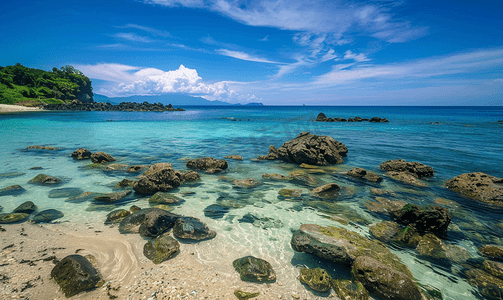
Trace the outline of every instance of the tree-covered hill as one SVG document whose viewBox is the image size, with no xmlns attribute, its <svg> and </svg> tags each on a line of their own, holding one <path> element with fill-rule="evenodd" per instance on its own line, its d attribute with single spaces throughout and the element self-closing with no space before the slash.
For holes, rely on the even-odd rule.
<svg viewBox="0 0 503 300">
<path fill-rule="evenodd" d="M 63 103 L 78 100 L 82 102 L 93 102 L 93 94 L 91 80 L 80 71 L 69 65 L 59 68 L 61 69 L 53 68 L 50 72 L 42 70 L 24 67 L 21 63 L 16 65 L 4 67 L 0 66 L 0 104 L 18 104 L 30 106 L 39 105 L 45 103 Z"/>
</svg>

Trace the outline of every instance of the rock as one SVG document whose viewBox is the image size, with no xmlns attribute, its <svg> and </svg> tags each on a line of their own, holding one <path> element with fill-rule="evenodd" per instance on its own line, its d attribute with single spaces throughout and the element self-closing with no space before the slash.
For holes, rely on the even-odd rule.
<svg viewBox="0 0 503 300">
<path fill-rule="evenodd" d="M 93 163 L 98 164 L 110 162 L 112 162 L 116 160 L 114 157 L 104 152 L 100 151 L 101 152 L 98 152 L 91 154 L 91 159 Z"/>
<path fill-rule="evenodd" d="M 373 117 L 368 121 L 371 122 L 376 122 L 381 123 L 390 122 L 385 118 Z"/>
<path fill-rule="evenodd" d="M 130 165 L 126 170 L 126 172 L 132 173 L 136 173 L 148 168 L 150 167 L 147 165 Z"/>
<path fill-rule="evenodd" d="M 379 168 L 385 171 L 389 172 L 393 171 L 394 172 L 403 172 L 411 174 L 418 178 L 428 177 L 432 177 L 434 175 L 434 171 L 432 167 L 428 166 L 418 162 L 408 162 L 402 159 L 398 159 L 396 160 L 389 160 L 384 162 L 379 165 Z"/>
<path fill-rule="evenodd" d="M 153 196 L 149 198 L 149 203 L 152 204 L 163 204 L 174 205 L 178 205 L 186 201 L 172 194 L 168 193 L 160 192 L 156 192 Z"/>
<path fill-rule="evenodd" d="M 109 193 L 101 195 L 98 196 L 93 199 L 96 200 L 96 201 L 106 203 L 111 203 L 119 201 L 131 194 L 133 192 L 130 190 L 125 190 L 127 191 L 122 191 L 113 193 Z"/>
<path fill-rule="evenodd" d="M 362 255 L 356 258 L 353 265 L 351 273 L 354 278 L 363 284 L 366 289 L 372 294 L 374 294 L 383 299 L 398 300 L 422 300 L 422 295 L 418 287 L 411 278 L 411 277 L 385 264 L 374 258 Z"/>
<path fill-rule="evenodd" d="M 163 169 L 157 172 L 148 175 L 143 177 L 139 180 L 134 183 L 133 188 L 136 192 L 143 194 L 154 194 L 159 191 L 164 192 L 180 186 L 182 182 L 180 178 L 181 174 L 178 172 L 170 168 L 166 169 Z"/>
<path fill-rule="evenodd" d="M 123 209 L 119 209 L 113 211 L 108 214 L 106 219 L 104 223 L 106 225 L 118 223 L 120 223 L 123 219 L 131 214 L 131 212 L 127 210 Z"/>
<path fill-rule="evenodd" d="M 61 183 L 61 179 L 47 175 L 44 174 L 40 174 L 30 180 L 29 183 L 41 185 L 53 185 Z"/>
<path fill-rule="evenodd" d="M 58 189 L 54 189 L 49 191 L 48 197 L 51 198 L 64 198 L 75 197 L 83 193 L 83 190 L 79 188 L 62 188 Z"/>
<path fill-rule="evenodd" d="M 465 272 L 465 274 L 468 278 L 467 282 L 471 285 L 478 288 L 481 294 L 489 299 L 500 300 L 503 293 L 503 280 L 497 277 L 493 276 L 486 272 L 482 270 L 478 269 L 472 269 Z"/>
<path fill-rule="evenodd" d="M 447 188 L 455 192 L 476 200 L 498 205 L 503 205 L 503 178 L 494 177 L 480 172 L 473 173 L 467 173 L 459 175 L 446 182 Z"/>
<path fill-rule="evenodd" d="M 319 181 L 314 177 L 308 174 L 306 171 L 302 170 L 296 170 L 289 173 L 289 181 L 296 184 L 309 186 L 313 186 L 317 185 Z"/>
<path fill-rule="evenodd" d="M 283 222 L 282 224 L 281 220 L 277 220 L 267 217 L 258 217 L 254 215 L 251 213 L 247 213 L 237 221 L 244 223 L 251 223 L 253 226 L 258 227 L 263 229 L 274 228 L 279 228 L 283 227 Z"/>
<path fill-rule="evenodd" d="M 101 276 L 88 259 L 80 255 L 69 255 L 58 262 L 51 272 L 51 276 L 61 288 L 66 297 L 71 297 L 81 292 L 95 288 L 100 286 L 104 283 Z"/>
<path fill-rule="evenodd" d="M 241 280 L 245 281 L 261 283 L 264 282 L 276 282 L 276 275 L 269 262 L 262 259 L 251 256 L 246 256 L 233 261 L 233 267 L 240 275 Z"/>
<path fill-rule="evenodd" d="M 385 198 L 381 197 L 377 197 L 375 198 L 376 202 L 372 201 L 365 203 L 365 207 L 369 210 L 373 212 L 386 215 L 390 215 L 391 213 L 392 212 L 400 209 L 408 203 L 402 200 L 392 200 Z"/>
<path fill-rule="evenodd" d="M 210 174 L 215 174 L 223 172 L 225 170 L 218 168 L 212 168 L 205 170 L 205 173 Z"/>
<path fill-rule="evenodd" d="M 13 185 L 0 189 L 0 196 L 4 196 L 8 195 L 15 196 L 19 195 L 25 192 L 26 190 L 20 186 L 18 185 Z"/>
<path fill-rule="evenodd" d="M 200 158 L 187 161 L 186 164 L 187 168 L 192 169 L 198 170 L 219 169 L 224 170 L 228 168 L 228 162 L 222 159 L 219 160 L 211 157 L 206 157 L 204 158 Z"/>
<path fill-rule="evenodd" d="M 173 233 L 175 237 L 182 239 L 199 241 L 202 240 L 211 239 L 216 236 L 216 232 L 209 229 L 207 225 L 202 222 L 198 219 L 193 217 L 181 217 L 176 220 L 173 230 Z"/>
<path fill-rule="evenodd" d="M 335 183 L 330 183 L 316 188 L 311 191 L 311 194 L 315 197 L 329 200 L 334 199 L 336 199 L 339 195 L 340 187 Z"/>
<path fill-rule="evenodd" d="M 414 174 L 412 174 L 405 172 L 401 172 L 389 171 L 391 172 L 387 172 L 384 174 L 394 179 L 405 183 L 408 184 L 421 187 L 426 187 L 427 185 L 416 177 Z"/>
<path fill-rule="evenodd" d="M 260 293 L 258 292 L 253 293 L 249 292 L 245 292 L 240 290 L 236 290 L 235 289 L 234 294 L 239 300 L 247 300 L 253 298 L 254 298 L 260 295 Z"/>
<path fill-rule="evenodd" d="M 357 211 L 347 206 L 336 203 L 324 201 L 309 201 L 304 203 L 304 205 L 312 207 L 325 214 L 330 214 L 330 218 L 344 225 L 348 225 L 350 220 L 356 223 L 363 224 L 369 224 L 368 220 L 360 215 Z"/>
<path fill-rule="evenodd" d="M 0 224 L 9 224 L 14 223 L 21 222 L 25 221 L 28 217 L 29 215 L 26 213 L 1 213 L 0 216 Z"/>
<path fill-rule="evenodd" d="M 377 239 L 383 242 L 388 243 L 388 242 L 396 240 L 396 237 L 398 234 L 402 229 L 399 224 L 396 223 L 391 221 L 385 221 L 375 224 L 369 226 L 369 230 L 372 235 Z"/>
<path fill-rule="evenodd" d="M 499 279 L 503 279 L 503 263 L 487 260 L 483 262 L 483 270 L 492 275 L 499 278 Z"/>
<path fill-rule="evenodd" d="M 169 169 L 173 169 L 171 163 L 157 163 L 148 167 L 148 169 L 141 175 L 146 176 L 151 175 L 158 172 L 162 170 Z"/>
<path fill-rule="evenodd" d="M 199 174 L 195 171 L 188 171 L 186 172 L 181 174 L 181 179 L 183 182 L 196 181 L 200 179 L 200 178 Z"/>
<path fill-rule="evenodd" d="M 316 256 L 338 263 L 350 266 L 358 256 L 366 255 L 375 258 L 412 278 L 412 274 L 406 265 L 401 263 L 400 259 L 381 243 L 375 240 L 370 240 L 352 231 L 337 227 L 324 227 L 312 224 L 303 224 L 298 231 L 294 232 L 291 242 L 292 249 L 296 251 L 310 253 Z"/>
<path fill-rule="evenodd" d="M 363 284 L 357 281 L 355 282 L 348 280 L 332 280 L 332 287 L 339 298 L 343 300 L 369 300 L 369 294 L 363 285 Z"/>
<path fill-rule="evenodd" d="M 487 245 L 483 246 L 478 249 L 480 254 L 483 256 L 495 259 L 502 260 L 503 260 L 503 247 L 495 245 Z"/>
<path fill-rule="evenodd" d="M 114 188 L 116 189 L 121 188 L 133 187 L 135 182 L 137 181 L 129 179 L 128 179 L 124 179 L 122 180 L 116 184 Z"/>
<path fill-rule="evenodd" d="M 306 169 L 320 169 L 320 167 L 319 166 L 311 165 L 305 163 L 301 163 L 299 167 Z"/>
<path fill-rule="evenodd" d="M 130 210 L 131 213 L 134 213 L 141 210 L 141 208 L 135 205 L 132 205 L 129 210 Z"/>
<path fill-rule="evenodd" d="M 225 156 L 224 158 L 229 159 L 237 160 L 241 161 L 242 160 L 242 156 L 238 155 L 227 155 L 229 156 Z"/>
<path fill-rule="evenodd" d="M 90 159 L 92 152 L 84 148 L 80 148 L 71 153 L 71 157 L 76 160 Z"/>
<path fill-rule="evenodd" d="M 229 207 L 224 206 L 216 204 L 212 204 L 208 206 L 203 210 L 205 216 L 214 219 L 218 219 L 223 218 L 224 215 L 229 211 Z"/>
<path fill-rule="evenodd" d="M 328 136 L 319 136 L 311 134 L 308 132 L 301 132 L 299 136 L 285 143 L 278 149 L 270 149 L 270 154 L 277 155 L 278 159 L 291 163 L 300 164 L 304 163 L 312 165 L 328 165 L 332 164 L 343 163 L 343 156 L 346 156 L 348 151 L 345 145 Z"/>
<path fill-rule="evenodd" d="M 307 268 L 301 268 L 299 278 L 301 282 L 306 284 L 312 289 L 319 292 L 326 292 L 330 289 L 331 285 L 332 277 L 324 269 L 318 268 L 309 269 Z"/>
<path fill-rule="evenodd" d="M 451 219 L 451 217 L 446 208 L 435 206 L 426 206 L 422 208 L 413 204 L 407 204 L 400 209 L 392 212 L 393 217 L 396 222 L 403 225 L 414 227 L 421 235 L 429 232 L 441 237 L 445 236 Z"/>
<path fill-rule="evenodd" d="M 37 210 L 37 206 L 31 201 L 26 201 L 13 210 L 14 213 L 23 213 L 30 214 L 36 211 Z"/>
<path fill-rule="evenodd" d="M 87 201 L 95 200 L 93 199 L 98 196 L 104 194 L 102 193 L 89 192 L 85 192 L 77 196 L 68 198 L 69 199 L 65 200 L 66 202 L 79 203 Z"/>
<path fill-rule="evenodd" d="M 124 164 L 111 164 L 107 166 L 106 165 L 105 171 L 122 171 L 127 169 L 128 165 Z"/>
<path fill-rule="evenodd" d="M 0 173 L 0 178 L 6 178 L 17 177 L 25 175 L 27 173 L 19 172 L 10 172 L 6 173 Z"/>
<path fill-rule="evenodd" d="M 421 237 L 416 248 L 416 250 L 421 256 L 425 256 L 430 258 L 443 260 L 443 259 L 456 262 L 461 262 L 466 260 L 470 258 L 469 252 L 465 249 L 457 246 L 444 244 L 444 242 L 434 235 L 430 233 L 428 233 Z"/>
<path fill-rule="evenodd" d="M 234 180 L 233 183 L 235 187 L 241 188 L 245 188 L 247 189 L 256 187 L 262 184 L 262 183 L 263 182 L 252 179 L 245 179 L 241 180 Z"/>
<path fill-rule="evenodd" d="M 297 198 L 298 199 L 302 197 L 302 190 L 298 189 L 280 189 L 278 192 L 278 198 L 282 198 L 293 199 Z"/>
<path fill-rule="evenodd" d="M 372 182 L 378 182 L 383 181 L 381 177 L 374 173 L 358 167 L 350 170 L 345 174 L 354 178 L 365 179 Z"/>
<path fill-rule="evenodd" d="M 37 223 L 48 223 L 60 218 L 64 217 L 64 215 L 61 211 L 54 209 L 49 209 L 38 212 L 32 219 L 32 222 Z"/>
<path fill-rule="evenodd" d="M 383 195 L 396 196 L 396 193 L 390 190 L 379 189 L 375 188 L 371 188 L 370 191 L 372 193 L 378 195 Z"/>
<path fill-rule="evenodd" d="M 324 122 L 328 119 L 327 118 L 325 114 L 323 113 L 319 113 L 316 119 L 315 120 L 315 121 Z"/>
<path fill-rule="evenodd" d="M 269 180 L 278 181 L 288 181 L 291 180 L 287 177 L 279 174 L 270 174 L 264 173 L 262 176 L 262 178 Z"/>
<path fill-rule="evenodd" d="M 158 264 L 172 257 L 175 253 L 179 251 L 180 247 L 180 243 L 168 234 L 170 233 L 164 233 L 153 240 L 146 243 L 144 246 L 143 252 L 146 257 L 156 264 Z"/>
<path fill-rule="evenodd" d="M 54 147 L 48 146 L 32 145 L 33 146 L 29 146 L 25 149 L 30 150 L 48 150 L 52 151 L 56 150 L 60 150 L 61 148 Z"/>
<path fill-rule="evenodd" d="M 145 237 L 155 237 L 174 227 L 176 221 L 180 216 L 164 210 L 156 208 L 145 208 L 128 216 L 119 223 L 119 231 L 122 233 L 138 233 Z"/>
</svg>

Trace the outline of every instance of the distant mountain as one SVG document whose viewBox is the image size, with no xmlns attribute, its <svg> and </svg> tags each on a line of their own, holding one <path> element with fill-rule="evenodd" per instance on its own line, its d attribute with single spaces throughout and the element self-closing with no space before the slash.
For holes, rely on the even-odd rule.
<svg viewBox="0 0 503 300">
<path fill-rule="evenodd" d="M 214 101 L 210 101 L 200 97 L 195 97 L 187 95 L 177 94 L 168 94 L 153 96 L 141 96 L 119 97 L 107 97 L 103 95 L 95 94 L 93 99 L 97 102 L 108 102 L 112 104 L 118 104 L 122 102 L 135 102 L 140 103 L 144 102 L 155 103 L 161 103 L 165 105 L 171 104 L 174 106 L 227 106 L 234 105 L 229 103 L 221 101 L 216 100 Z"/>
</svg>

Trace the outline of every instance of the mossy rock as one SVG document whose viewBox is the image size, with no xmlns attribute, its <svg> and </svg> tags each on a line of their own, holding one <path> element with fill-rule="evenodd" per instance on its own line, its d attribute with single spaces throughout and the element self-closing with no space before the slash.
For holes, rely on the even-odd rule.
<svg viewBox="0 0 503 300">
<path fill-rule="evenodd" d="M 127 210 L 123 209 L 119 209 L 113 211 L 108 214 L 106 219 L 104 223 L 106 225 L 118 223 L 120 223 L 123 219 L 131 214 L 131 212 Z"/>
<path fill-rule="evenodd" d="M 336 183 L 330 183 L 316 188 L 311 191 L 311 194 L 315 197 L 316 197 L 328 200 L 332 200 L 338 198 L 339 194 L 340 188 Z"/>
<path fill-rule="evenodd" d="M 260 295 L 260 293 L 258 292 L 253 293 L 249 292 L 245 292 L 240 290 L 236 290 L 235 289 L 234 294 L 239 300 L 247 300 L 253 298 L 254 298 Z"/>
<path fill-rule="evenodd" d="M 48 223 L 60 218 L 64 217 L 64 215 L 61 211 L 54 209 L 48 209 L 42 211 L 38 213 L 32 218 L 32 222 L 37 223 Z"/>
<path fill-rule="evenodd" d="M 332 287 L 339 298 L 343 300 L 369 300 L 369 294 L 363 285 L 363 284 L 357 281 L 345 280 L 331 280 Z"/>
<path fill-rule="evenodd" d="M 483 262 L 483 270 L 492 275 L 501 279 L 503 279 L 503 263 L 487 260 Z"/>
<path fill-rule="evenodd" d="M 135 213 L 141 210 L 142 208 L 139 207 L 135 205 L 132 205 L 129 210 L 131 213 Z"/>
<path fill-rule="evenodd" d="M 29 215 L 26 213 L 3 213 L 1 214 L 0 215 L 0 224 L 8 224 L 20 222 L 24 221 L 27 219 Z"/>
<path fill-rule="evenodd" d="M 13 185 L 0 189 L 0 196 L 4 196 L 8 195 L 15 196 L 19 195 L 25 192 L 26 190 L 20 186 L 18 185 Z"/>
<path fill-rule="evenodd" d="M 242 180 L 235 180 L 234 179 L 233 184 L 235 188 L 240 188 L 249 189 L 254 188 L 262 184 L 262 182 L 254 179 L 244 179 Z"/>
<path fill-rule="evenodd" d="M 500 260 L 503 260 L 503 247 L 495 245 L 486 245 L 484 246 L 483 246 L 478 249 L 480 254 L 483 256 Z"/>
<path fill-rule="evenodd" d="M 58 262 L 51 272 L 51 276 L 61 288 L 66 297 L 71 297 L 81 292 L 101 286 L 104 282 L 101 277 L 101 276 L 88 259 L 80 255 L 69 255 Z"/>
<path fill-rule="evenodd" d="M 245 281 L 261 283 L 264 282 L 276 282 L 276 275 L 269 262 L 262 259 L 251 256 L 247 256 L 242 258 L 234 260 L 233 265 L 234 268 L 240 275 L 241 280 Z"/>
<path fill-rule="evenodd" d="M 62 182 L 61 179 L 51 176 L 43 174 L 40 174 L 30 180 L 28 182 L 32 184 L 45 185 L 54 185 L 59 184 Z"/>
<path fill-rule="evenodd" d="M 309 269 L 307 268 L 301 268 L 300 272 L 299 279 L 302 283 L 306 284 L 313 290 L 321 292 L 325 292 L 329 290 L 331 286 L 331 282 L 332 278 L 324 269 L 318 268 Z"/>
<path fill-rule="evenodd" d="M 23 213 L 30 214 L 36 211 L 37 210 L 37 206 L 31 201 L 26 201 L 21 204 L 13 210 L 13 213 Z"/>
<path fill-rule="evenodd" d="M 168 234 L 170 233 L 164 233 L 153 240 L 148 242 L 144 246 L 143 252 L 145 256 L 156 264 L 158 264 L 172 257 L 175 253 L 179 251 L 180 247 L 180 243 Z"/>
<path fill-rule="evenodd" d="M 152 204 L 159 204 L 176 205 L 180 204 L 184 202 L 184 200 L 170 193 L 162 192 L 158 192 L 149 198 L 149 203 Z"/>
<path fill-rule="evenodd" d="M 131 187 L 131 189 L 136 181 L 134 180 L 128 179 L 124 179 L 120 181 L 115 185 L 114 189 L 126 188 L 130 187 Z"/>
<path fill-rule="evenodd" d="M 480 269 L 472 269 L 465 272 L 465 274 L 468 278 L 467 282 L 471 285 L 478 288 L 481 294 L 488 299 L 500 300 L 503 293 L 503 280 L 497 277 L 493 276 L 486 272 Z"/>
</svg>

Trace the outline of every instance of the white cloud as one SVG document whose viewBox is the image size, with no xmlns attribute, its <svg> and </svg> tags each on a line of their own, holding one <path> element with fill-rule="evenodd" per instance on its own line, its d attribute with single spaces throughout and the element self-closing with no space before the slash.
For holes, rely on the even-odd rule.
<svg viewBox="0 0 503 300">
<path fill-rule="evenodd" d="M 128 33 L 120 32 L 122 33 L 117 33 L 112 36 L 122 39 L 124 39 L 130 41 L 136 42 L 149 43 L 153 42 L 153 40 L 147 37 L 141 36 L 134 33 Z"/>
<path fill-rule="evenodd" d="M 352 59 L 358 62 L 370 61 L 369 60 L 363 53 L 357 54 L 354 53 L 350 50 L 348 50 L 345 52 L 344 59 Z"/>
<path fill-rule="evenodd" d="M 165 71 L 154 68 L 145 68 L 116 64 L 108 64 L 104 63 L 95 65 L 74 65 L 85 74 L 92 79 L 98 79 L 109 82 L 108 85 L 100 89 L 100 92 L 108 96 L 150 95 L 154 95 L 170 93 L 183 93 L 196 95 L 211 100 L 235 101 L 237 99 L 242 99 L 246 97 L 229 88 L 228 82 L 224 81 L 210 84 L 204 82 L 195 69 L 189 69 L 182 65 L 177 70 Z"/>
<path fill-rule="evenodd" d="M 153 28 L 145 26 L 134 24 L 128 24 L 124 26 L 117 26 L 117 28 L 132 28 L 140 30 L 147 32 L 156 37 L 162 37 L 166 38 L 168 37 L 172 37 L 172 35 L 168 32 L 164 30 L 160 30 Z"/>
<path fill-rule="evenodd" d="M 265 58 L 250 55 L 246 53 L 238 51 L 233 51 L 225 49 L 217 49 L 216 52 L 223 55 L 235 58 L 242 60 L 249 61 L 267 63 L 271 63 L 278 64 L 278 62 L 271 61 Z"/>
<path fill-rule="evenodd" d="M 258 40 L 261 41 L 268 41 L 268 39 L 269 35 L 267 35 L 263 38 Z"/>
</svg>

